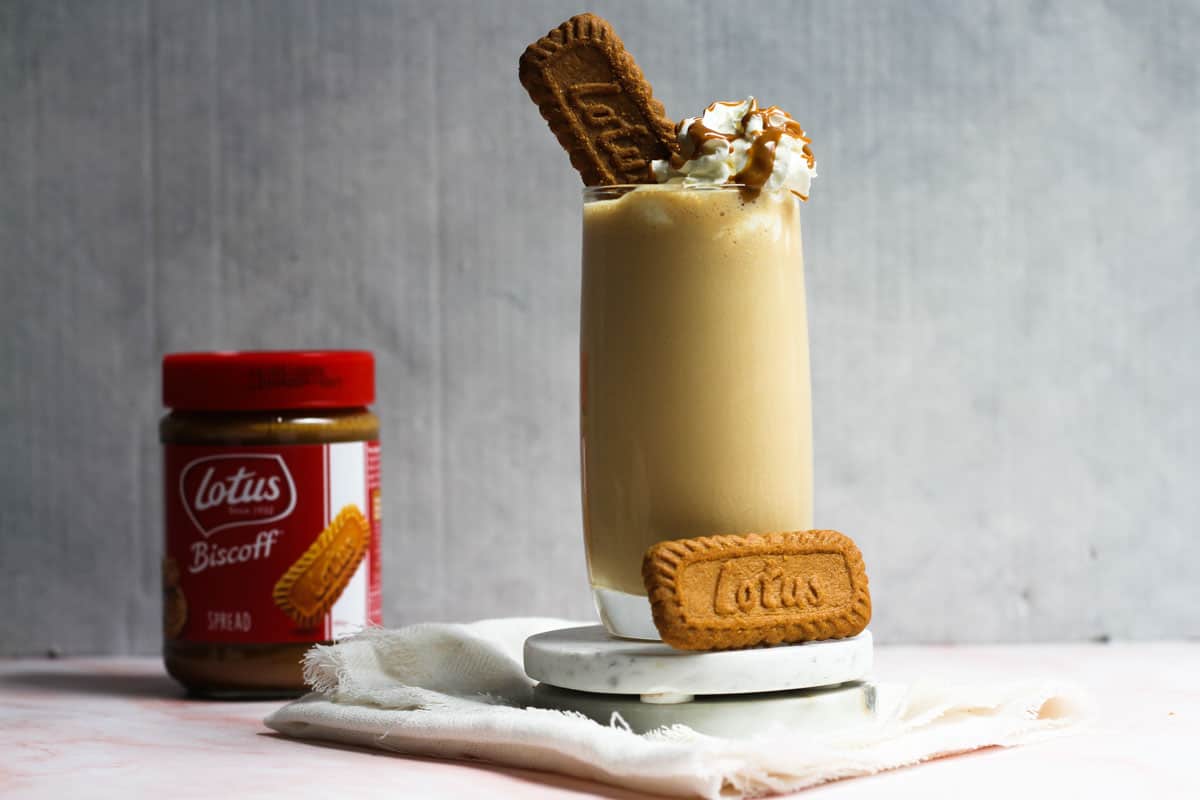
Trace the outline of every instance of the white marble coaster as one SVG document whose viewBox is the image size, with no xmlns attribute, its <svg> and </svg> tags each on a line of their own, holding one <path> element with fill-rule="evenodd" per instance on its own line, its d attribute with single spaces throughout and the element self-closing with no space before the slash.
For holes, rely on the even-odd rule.
<svg viewBox="0 0 1200 800">
<path fill-rule="evenodd" d="M 863 679 L 871 669 L 873 656 L 872 637 L 868 630 L 853 638 L 753 649 L 697 653 L 678 650 L 662 643 L 618 639 L 608 634 L 602 625 L 553 630 L 527 638 L 524 648 L 524 669 L 530 678 L 565 689 L 612 694 L 642 695 L 645 702 L 683 702 L 695 695 L 739 694 L 780 691 L 828 686 Z"/>
<path fill-rule="evenodd" d="M 649 704 L 627 695 L 600 694 L 565 690 L 544 683 L 535 686 L 532 706 L 578 712 L 603 725 L 610 725 L 615 711 L 638 734 L 671 725 L 682 724 L 706 735 L 736 738 L 770 735 L 775 728 L 793 733 L 810 731 L 824 733 L 868 722 L 874 717 L 876 706 L 875 687 L 869 683 L 853 682 L 838 687 L 757 694 L 728 695 L 698 698 L 690 702 L 672 705 Z"/>
</svg>

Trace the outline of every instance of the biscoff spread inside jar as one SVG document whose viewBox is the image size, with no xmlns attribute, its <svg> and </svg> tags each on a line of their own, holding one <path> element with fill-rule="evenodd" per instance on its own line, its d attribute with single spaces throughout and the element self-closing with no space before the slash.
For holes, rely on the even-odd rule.
<svg viewBox="0 0 1200 800">
<path fill-rule="evenodd" d="M 372 355 L 354 351 L 292 352 L 177 354 L 164 358 L 164 402 L 173 409 L 160 422 L 160 438 L 164 446 L 166 535 L 163 575 L 164 660 L 168 672 L 194 694 L 224 696 L 285 696 L 304 691 L 301 657 L 313 646 L 379 623 L 379 421 L 367 406 L 374 398 Z"/>
</svg>

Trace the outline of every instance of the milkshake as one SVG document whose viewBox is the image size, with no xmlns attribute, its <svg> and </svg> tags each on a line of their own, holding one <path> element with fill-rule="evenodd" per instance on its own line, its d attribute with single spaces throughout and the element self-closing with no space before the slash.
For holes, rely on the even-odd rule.
<svg viewBox="0 0 1200 800">
<path fill-rule="evenodd" d="M 603 623 L 617 636 L 656 638 L 641 574 L 643 553 L 658 541 L 726 533 L 804 530 L 812 527 L 811 399 L 800 212 L 814 169 L 807 138 L 791 118 L 774 108 L 761 110 L 752 99 L 738 103 L 719 103 L 679 125 L 679 151 L 672 160 L 654 163 L 655 185 L 589 187 L 584 190 L 581 356 L 581 434 L 584 525 L 590 579 Z"/>
</svg>

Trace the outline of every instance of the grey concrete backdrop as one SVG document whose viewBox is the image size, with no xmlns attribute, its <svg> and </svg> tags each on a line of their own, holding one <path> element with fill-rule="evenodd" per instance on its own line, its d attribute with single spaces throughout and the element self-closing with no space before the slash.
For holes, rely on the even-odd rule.
<svg viewBox="0 0 1200 800">
<path fill-rule="evenodd" d="M 156 433 L 159 356 L 175 349 L 362 346 L 377 352 L 384 438 L 387 623 L 511 614 L 589 615 L 579 521 L 576 414 L 579 181 L 515 78 L 522 47 L 580 8 L 576 3 L 356 2 L 36 2 L 0 1 L 0 654 L 150 652 L 158 648 L 159 454 Z M 674 118 L 749 92 L 790 109 L 812 133 L 821 173 L 805 218 L 814 366 L 818 523 L 854 535 L 867 555 L 880 640 L 914 642 L 1199 636 L 1200 386 L 1200 93 L 1197 74 L 1200 8 L 1196 2 L 677 2 L 593 3 L 616 25 Z"/>
</svg>

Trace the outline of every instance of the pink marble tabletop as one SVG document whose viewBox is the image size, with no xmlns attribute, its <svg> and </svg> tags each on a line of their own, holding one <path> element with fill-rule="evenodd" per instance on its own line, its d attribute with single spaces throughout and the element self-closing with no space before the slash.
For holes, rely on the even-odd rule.
<svg viewBox="0 0 1200 800">
<path fill-rule="evenodd" d="M 277 703 L 185 700 L 155 659 L 0 660 L 0 796 L 7 798 L 114 797 L 151 798 L 275 797 L 534 798 L 634 798 L 634 793 L 555 775 L 472 763 L 433 760 L 287 740 L 266 730 L 260 721 Z M 876 676 L 887 681 L 941 676 L 958 681 L 1054 676 L 1070 679 L 1090 689 L 1102 711 L 1094 727 L 1077 735 L 1024 748 L 988 750 L 870 777 L 837 782 L 804 792 L 805 799 L 844 800 L 909 796 L 993 798 L 1032 797 L 1200 797 L 1200 777 L 1190 762 L 1200 748 L 1200 643 L 1167 642 L 1138 644 L 915 647 L 877 647 Z"/>
</svg>

